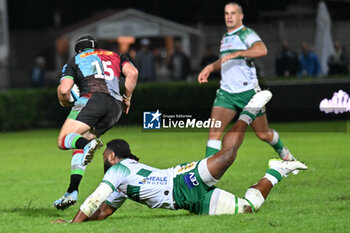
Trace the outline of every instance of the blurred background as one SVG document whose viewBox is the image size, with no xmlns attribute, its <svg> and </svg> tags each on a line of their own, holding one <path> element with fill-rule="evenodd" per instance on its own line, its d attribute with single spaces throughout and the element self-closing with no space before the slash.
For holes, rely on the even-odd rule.
<svg viewBox="0 0 350 233">
<path fill-rule="evenodd" d="M 229 1 L 217 0 L 172 0 L 168 1 L 154 0 L 99 0 L 98 2 L 90 0 L 35 0 L 31 1 L 15 0 L 0 0 L 0 89 L 4 92 L 13 89 L 19 90 L 46 89 L 57 87 L 62 67 L 69 58 L 74 55 L 74 42 L 83 35 L 90 34 L 97 38 L 100 48 L 121 52 L 130 56 L 140 72 L 139 83 L 172 83 L 180 81 L 197 85 L 197 76 L 201 69 L 218 58 L 221 37 L 226 31 L 224 20 L 224 5 Z M 246 0 L 237 2 L 242 5 L 244 14 L 244 24 L 257 32 L 268 48 L 268 56 L 254 60 L 258 70 L 259 80 L 262 86 L 271 88 L 280 96 L 280 103 L 271 103 L 280 106 L 293 95 L 297 98 L 291 105 L 319 108 L 319 103 L 325 98 L 331 99 L 340 90 L 350 93 L 349 61 L 350 35 L 350 0 L 329 0 L 325 1 L 307 0 Z M 337 101 L 344 105 L 349 104 L 348 97 Z M 0 106 L 4 112 L 6 100 L 0 99 Z M 220 74 L 212 74 L 211 79 L 220 79 Z M 328 108 L 331 104 L 324 102 L 324 107 Z M 213 99 L 208 98 L 209 108 Z M 306 102 L 311 98 L 314 102 Z M 314 119 L 323 118 L 319 116 Z"/>
</svg>

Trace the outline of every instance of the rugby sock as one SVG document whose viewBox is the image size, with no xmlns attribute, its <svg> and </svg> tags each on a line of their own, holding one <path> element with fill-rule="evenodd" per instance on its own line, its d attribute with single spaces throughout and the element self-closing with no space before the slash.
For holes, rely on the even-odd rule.
<svg viewBox="0 0 350 233">
<path fill-rule="evenodd" d="M 78 190 L 78 188 L 81 180 L 85 172 L 86 166 L 87 165 L 82 165 L 81 162 L 83 155 L 83 150 L 75 150 L 73 153 L 72 159 L 71 162 L 71 171 L 70 184 L 68 190 L 66 191 L 70 193 L 73 192 L 75 190 L 79 191 Z"/>
<path fill-rule="evenodd" d="M 206 150 L 206 158 L 207 158 L 213 155 L 218 152 L 221 148 L 221 140 L 213 140 L 209 139 L 207 143 Z"/>
<path fill-rule="evenodd" d="M 78 138 L 75 144 L 76 146 L 76 148 L 80 149 L 84 149 L 86 145 L 90 142 L 89 140 L 81 136 L 82 137 Z"/>
<path fill-rule="evenodd" d="M 63 139 L 62 143 L 62 147 L 65 149 L 82 149 L 86 146 L 85 145 L 89 143 L 89 141 L 85 138 L 80 135 L 81 134 L 73 133 L 68 133 Z"/>
<path fill-rule="evenodd" d="M 67 190 L 68 193 L 71 193 L 76 190 L 77 192 L 78 190 L 78 189 L 80 182 L 82 178 L 82 175 L 71 175 L 70 180 L 70 184 Z"/>
<path fill-rule="evenodd" d="M 265 174 L 264 178 L 268 179 L 272 184 L 274 186 L 276 184 L 280 181 L 281 181 L 282 177 L 281 173 L 278 171 L 274 169 L 268 169 Z"/>
<path fill-rule="evenodd" d="M 284 145 L 280 138 L 278 133 L 274 130 L 273 129 L 273 133 L 274 133 L 272 141 L 270 142 L 269 143 L 280 156 L 284 161 L 288 155 L 288 153 L 283 153 L 284 151 Z"/>
</svg>

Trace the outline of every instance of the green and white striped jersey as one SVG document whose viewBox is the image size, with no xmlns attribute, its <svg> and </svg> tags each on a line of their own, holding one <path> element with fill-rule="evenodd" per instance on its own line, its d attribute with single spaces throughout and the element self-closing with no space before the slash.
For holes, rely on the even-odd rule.
<svg viewBox="0 0 350 233">
<path fill-rule="evenodd" d="M 256 69 L 254 66 L 252 59 L 241 57 L 236 57 L 238 58 L 232 59 L 221 65 L 221 77 L 220 88 L 230 93 L 240 93 L 249 90 L 254 89 L 258 85 L 258 81 L 256 73 Z M 229 33 L 225 33 L 221 41 L 220 51 L 221 57 L 225 56 L 226 54 L 241 50 L 245 50 L 251 47 L 255 43 L 262 40 L 255 31 L 242 25 L 242 26 L 233 31 Z"/>
<path fill-rule="evenodd" d="M 115 208 L 119 208 L 124 202 L 127 197 L 135 201 L 145 204 L 151 208 L 157 208 L 174 209 L 173 198 L 173 186 L 174 168 L 164 169 L 160 169 L 154 168 L 131 159 L 125 159 L 110 168 L 106 173 L 102 181 L 106 183 L 115 191 L 106 199 L 108 204 Z"/>
</svg>

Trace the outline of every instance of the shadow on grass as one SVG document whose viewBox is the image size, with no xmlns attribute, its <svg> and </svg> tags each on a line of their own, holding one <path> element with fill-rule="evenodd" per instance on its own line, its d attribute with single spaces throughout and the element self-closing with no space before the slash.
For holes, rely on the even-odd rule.
<svg viewBox="0 0 350 233">
<path fill-rule="evenodd" d="M 169 218 L 173 218 L 189 216 L 201 216 L 190 213 L 180 213 L 182 214 L 176 213 L 172 213 L 170 214 L 154 214 L 150 215 L 140 214 L 126 215 L 122 216 L 117 214 L 113 215 L 107 219 L 119 219 L 117 220 L 128 219 L 133 218 L 133 219 L 137 218 L 142 219 L 146 219 L 153 218 L 151 219 L 157 218 L 155 219 L 160 219 L 165 218 L 163 219 Z"/>
<path fill-rule="evenodd" d="M 64 211 L 60 211 L 53 208 L 45 208 L 25 207 L 14 207 L 16 208 L 6 209 L 2 210 L 3 213 L 12 213 L 21 215 L 25 217 L 29 216 L 32 217 L 52 217 L 54 218 L 61 217 L 63 212 Z M 174 213 L 164 214 L 151 214 L 153 215 L 137 214 L 138 213 L 132 214 L 120 215 L 116 214 L 112 215 L 109 219 L 130 219 L 130 217 L 135 218 L 145 219 L 150 218 L 158 218 L 156 219 L 165 218 L 172 218 L 188 216 L 197 216 L 197 215 L 189 213 L 176 213 L 172 212 Z"/>
<path fill-rule="evenodd" d="M 44 208 L 26 207 L 17 207 L 10 209 L 5 209 L 1 211 L 4 213 L 13 213 L 18 214 L 23 216 L 38 217 L 57 217 L 61 216 L 61 212 L 53 208 Z"/>
</svg>

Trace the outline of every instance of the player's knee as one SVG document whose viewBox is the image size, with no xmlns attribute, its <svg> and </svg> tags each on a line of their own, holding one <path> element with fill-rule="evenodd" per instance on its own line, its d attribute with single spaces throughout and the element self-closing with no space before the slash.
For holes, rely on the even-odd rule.
<svg viewBox="0 0 350 233">
<path fill-rule="evenodd" d="M 57 147 L 62 150 L 65 150 L 64 144 L 63 139 L 64 141 L 64 137 L 59 137 L 57 141 Z"/>
</svg>

